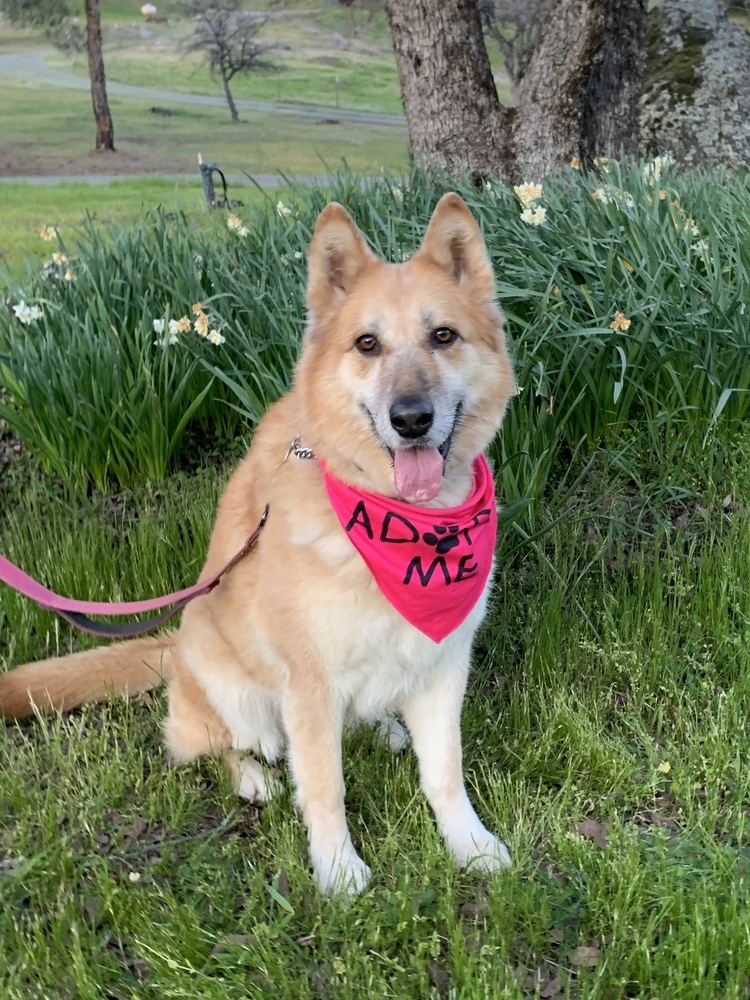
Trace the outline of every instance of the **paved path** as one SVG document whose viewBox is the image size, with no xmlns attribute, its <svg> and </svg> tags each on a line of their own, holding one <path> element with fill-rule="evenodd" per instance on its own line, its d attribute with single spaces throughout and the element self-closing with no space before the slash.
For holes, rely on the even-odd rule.
<svg viewBox="0 0 750 1000">
<path fill-rule="evenodd" d="M 62 183 L 100 185 L 106 185 L 112 182 L 142 180 L 190 181 L 200 185 L 201 179 L 197 169 L 194 174 L 161 174 L 155 173 L 135 175 L 130 174 L 114 175 L 30 176 L 0 177 L 0 183 L 14 183 L 41 186 L 52 186 Z M 284 187 L 289 181 L 279 174 L 257 174 L 255 175 L 226 175 L 227 186 L 257 185 L 264 188 Z M 302 175 L 293 177 L 294 182 L 310 186 L 328 184 L 328 178 L 324 176 Z M 216 178 L 217 190 L 220 194 L 220 180 Z"/>
<path fill-rule="evenodd" d="M 44 49 L 0 55 L 0 76 L 43 83 L 68 89 L 89 90 L 89 78 L 47 66 L 45 61 L 55 50 Z M 279 103 L 236 99 L 237 110 L 261 111 L 278 115 L 285 115 L 390 126 L 405 126 L 404 116 L 303 104 Z M 140 87 L 108 81 L 107 90 L 109 94 L 147 100 L 163 104 L 183 104 L 203 106 L 227 106 L 223 97 L 185 93 Z"/>
</svg>

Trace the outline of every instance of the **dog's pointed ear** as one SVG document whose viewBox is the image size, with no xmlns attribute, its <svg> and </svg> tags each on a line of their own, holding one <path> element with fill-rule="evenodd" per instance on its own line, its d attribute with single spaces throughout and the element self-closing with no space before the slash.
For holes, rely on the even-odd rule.
<svg viewBox="0 0 750 1000">
<path fill-rule="evenodd" d="M 345 208 L 336 202 L 326 205 L 318 217 L 309 250 L 308 262 L 307 304 L 312 317 L 318 317 L 324 315 L 342 301 L 350 292 L 358 277 L 366 266 L 378 259 L 367 247 L 364 237 Z"/>
<path fill-rule="evenodd" d="M 471 212 L 458 194 L 452 192 L 444 195 L 437 204 L 416 257 L 428 257 L 445 271 L 478 302 L 494 302 L 496 293 L 494 273 L 487 252 L 483 236 Z"/>
</svg>

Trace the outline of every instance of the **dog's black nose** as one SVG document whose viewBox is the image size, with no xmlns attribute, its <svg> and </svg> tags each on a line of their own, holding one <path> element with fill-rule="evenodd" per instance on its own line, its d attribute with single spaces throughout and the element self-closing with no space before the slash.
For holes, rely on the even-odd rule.
<svg viewBox="0 0 750 1000">
<path fill-rule="evenodd" d="M 434 408 L 429 398 L 416 396 L 404 396 L 397 400 L 391 405 L 389 413 L 392 426 L 402 438 L 417 438 L 427 433 L 433 423 L 434 415 Z"/>
</svg>

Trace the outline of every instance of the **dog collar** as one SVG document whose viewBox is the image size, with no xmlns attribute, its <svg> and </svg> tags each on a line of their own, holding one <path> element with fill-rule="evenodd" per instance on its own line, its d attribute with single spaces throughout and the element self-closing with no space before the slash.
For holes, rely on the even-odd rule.
<svg viewBox="0 0 750 1000">
<path fill-rule="evenodd" d="M 285 464 L 292 455 L 297 459 L 313 459 L 316 457 L 312 449 L 306 447 L 301 444 L 301 435 L 297 435 L 291 442 L 283 459 L 281 464 Z"/>
</svg>

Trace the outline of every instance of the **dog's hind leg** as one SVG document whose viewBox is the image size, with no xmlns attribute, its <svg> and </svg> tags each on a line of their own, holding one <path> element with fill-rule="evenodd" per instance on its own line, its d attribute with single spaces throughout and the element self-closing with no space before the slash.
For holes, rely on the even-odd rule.
<svg viewBox="0 0 750 1000">
<path fill-rule="evenodd" d="M 467 664 L 463 669 L 444 675 L 425 691 L 409 699 L 400 707 L 419 760 L 421 786 L 434 812 L 445 842 L 460 867 L 467 866 L 486 871 L 493 871 L 511 864 L 507 848 L 485 828 L 468 799 L 463 779 L 460 724 L 461 710 L 468 672 Z"/>
<path fill-rule="evenodd" d="M 275 776 L 272 770 L 263 766 L 259 761 L 239 751 L 224 751 L 223 758 L 233 779 L 237 793 L 242 798 L 248 801 L 258 803 L 270 800 L 280 789 L 280 783 Z"/>
<path fill-rule="evenodd" d="M 257 802 L 269 800 L 279 786 L 272 772 L 246 752 L 253 751 L 265 754 L 267 758 L 274 759 L 278 755 L 280 739 L 272 707 L 273 698 L 258 690 L 255 698 L 247 699 L 246 703 L 249 713 L 244 733 L 238 734 L 210 702 L 203 688 L 180 658 L 175 667 L 169 690 L 169 713 L 164 726 L 166 741 L 173 758 L 178 762 L 186 762 L 206 753 L 221 757 L 228 769 L 237 793 L 248 801 Z M 249 680 L 245 686 L 246 691 L 256 691 Z M 238 703 L 243 699 L 240 692 L 233 700 Z"/>
<path fill-rule="evenodd" d="M 219 755 L 225 750 L 232 749 L 231 733 L 218 714 L 210 704 L 203 690 L 190 672 L 178 661 L 171 679 L 168 692 L 169 712 L 164 724 L 164 732 L 167 746 L 174 760 L 179 763 L 185 763 L 205 754 Z"/>
</svg>

